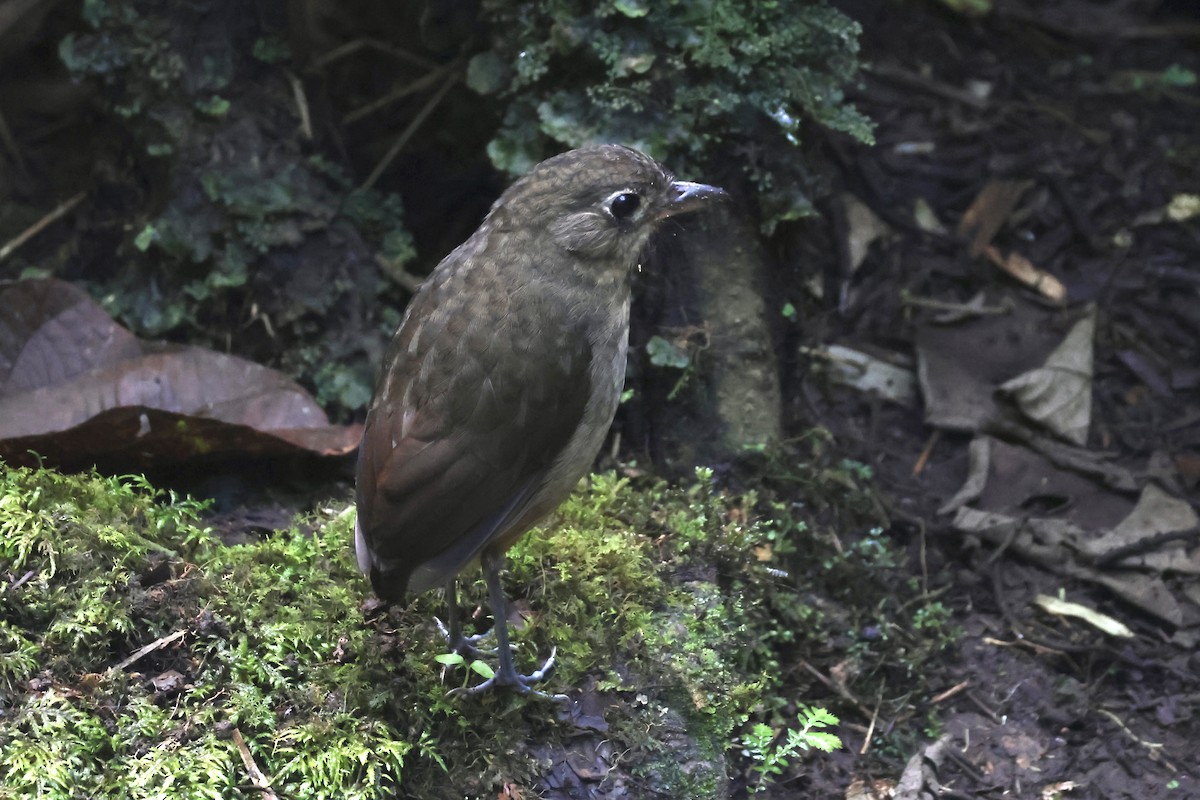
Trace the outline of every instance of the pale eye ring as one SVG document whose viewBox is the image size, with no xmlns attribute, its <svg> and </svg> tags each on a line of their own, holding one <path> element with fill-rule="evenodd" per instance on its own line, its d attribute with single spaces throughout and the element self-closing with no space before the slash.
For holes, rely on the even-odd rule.
<svg viewBox="0 0 1200 800">
<path fill-rule="evenodd" d="M 625 222 L 632 218 L 639 208 L 641 204 L 641 197 L 635 193 L 629 192 L 622 192 L 613 197 L 610 202 L 609 207 L 610 212 L 615 220 L 619 222 Z"/>
</svg>

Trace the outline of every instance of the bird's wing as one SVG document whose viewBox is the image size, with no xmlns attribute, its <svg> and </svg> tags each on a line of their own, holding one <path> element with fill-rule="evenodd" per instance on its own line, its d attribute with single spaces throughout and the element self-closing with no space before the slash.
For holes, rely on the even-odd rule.
<svg viewBox="0 0 1200 800">
<path fill-rule="evenodd" d="M 471 328 L 441 331 L 411 357 L 397 359 L 386 378 L 387 388 L 369 414 L 360 453 L 357 495 L 360 540 L 369 554 L 373 585 L 382 598 L 399 598 L 409 586 L 418 591 L 446 581 L 469 563 L 488 542 L 504 534 L 520 519 L 580 424 L 591 390 L 589 375 L 592 349 L 583 333 L 566 324 L 551 332 L 543 327 L 523 327 L 508 320 L 502 337 L 490 329 L 472 337 Z M 391 350 L 395 354 L 405 353 L 413 335 L 402 330 Z M 454 370 L 429 368 L 427 359 L 451 359 Z M 435 384 L 428 376 L 435 371 L 444 377 Z"/>
</svg>

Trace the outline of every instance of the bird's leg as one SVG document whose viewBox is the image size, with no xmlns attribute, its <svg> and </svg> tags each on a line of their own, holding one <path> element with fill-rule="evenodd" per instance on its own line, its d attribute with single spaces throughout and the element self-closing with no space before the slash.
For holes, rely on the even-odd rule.
<svg viewBox="0 0 1200 800">
<path fill-rule="evenodd" d="M 486 653 L 496 652 L 482 650 L 476 645 L 493 632 L 489 630 L 483 633 L 470 636 L 465 636 L 462 631 L 462 623 L 457 602 L 456 587 L 456 578 L 450 578 L 445 587 L 445 593 L 447 604 L 447 616 L 449 627 L 442 623 L 440 619 L 434 618 L 440 632 L 447 642 L 452 652 L 456 652 L 465 658 L 478 659 Z"/>
<path fill-rule="evenodd" d="M 507 629 L 507 601 L 503 588 L 500 574 L 504 554 L 497 549 L 487 548 L 482 554 L 481 563 L 489 591 L 490 604 L 492 608 L 499 661 L 498 668 L 493 676 L 477 686 L 453 691 L 452 693 L 474 694 L 486 691 L 498 686 L 508 686 L 523 694 L 528 693 L 557 700 L 570 700 L 567 696 L 559 694 L 551 695 L 532 689 L 532 684 L 543 679 L 552 668 L 555 660 L 555 649 L 541 668 L 529 675 L 521 675 L 515 670 Z"/>
</svg>

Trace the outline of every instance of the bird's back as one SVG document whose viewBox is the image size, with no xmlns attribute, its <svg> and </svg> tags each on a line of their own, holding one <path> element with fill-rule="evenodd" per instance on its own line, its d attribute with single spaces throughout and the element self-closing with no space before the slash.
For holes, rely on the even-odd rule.
<svg viewBox="0 0 1200 800">
<path fill-rule="evenodd" d="M 590 340 L 585 324 L 535 282 L 519 281 L 480 265 L 488 244 L 471 240 L 442 263 L 412 303 L 384 361 L 390 366 L 370 411 L 359 456 L 358 503 L 360 564 L 370 572 L 377 594 L 392 599 L 442 583 L 470 563 L 489 542 L 514 539 L 560 503 L 590 464 L 600 443 L 578 433 L 585 418 L 602 438 L 612 416 L 620 381 L 609 373 L 624 371 L 624 334 L 622 330 L 618 365 L 615 347 Z M 600 372 L 613 388 L 595 399 L 592 384 Z M 597 356 L 608 364 L 593 364 Z"/>
</svg>

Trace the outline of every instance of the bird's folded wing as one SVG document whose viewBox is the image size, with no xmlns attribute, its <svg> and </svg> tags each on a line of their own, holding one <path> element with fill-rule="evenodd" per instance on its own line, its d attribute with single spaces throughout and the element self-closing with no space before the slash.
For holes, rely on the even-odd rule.
<svg viewBox="0 0 1200 800">
<path fill-rule="evenodd" d="M 469 563 L 489 541 L 502 534 L 521 517 L 582 420 L 591 391 L 589 376 L 592 349 L 584 336 L 567 331 L 549 341 L 544 337 L 518 343 L 495 343 L 492 347 L 468 348 L 461 364 L 438 385 L 420 385 L 420 361 L 405 362 L 391 375 L 389 395 L 371 411 L 360 455 L 358 498 L 360 533 L 371 555 L 373 584 L 381 596 L 398 597 L 408 588 L 419 591 L 447 580 Z"/>
</svg>

